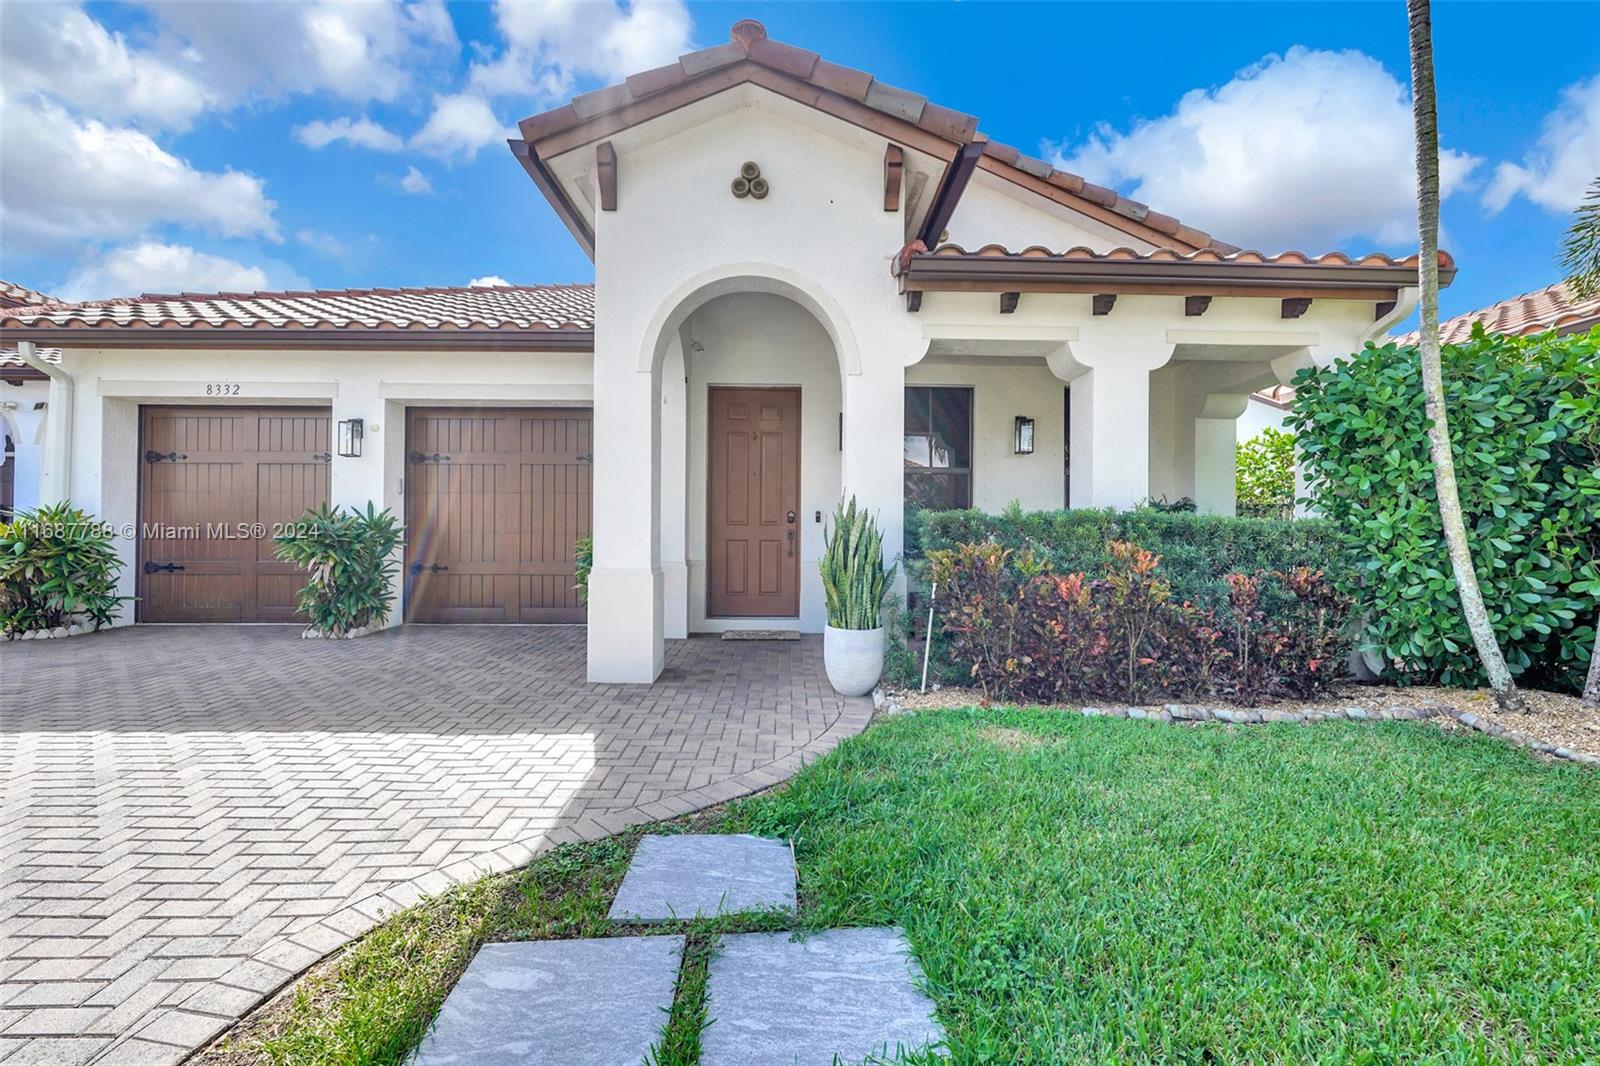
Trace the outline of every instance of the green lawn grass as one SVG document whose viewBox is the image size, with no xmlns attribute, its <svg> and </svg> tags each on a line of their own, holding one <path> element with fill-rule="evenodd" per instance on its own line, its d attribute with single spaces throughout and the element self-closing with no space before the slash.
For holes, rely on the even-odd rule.
<svg viewBox="0 0 1600 1066">
<path fill-rule="evenodd" d="M 842 745 L 778 792 L 745 801 L 691 827 L 782 835 L 797 844 L 803 928 L 897 923 L 908 930 L 958 1063 L 1169 1062 L 1600 1062 L 1600 775 L 1575 765 L 1542 763 L 1497 741 L 1412 723 L 1189 728 L 1033 711 L 939 711 L 897 717 Z M 607 934 L 604 914 L 636 836 L 597 843 L 558 849 L 523 871 L 466 888 L 393 919 L 232 1042 L 236 1055 L 276 1062 L 397 1062 L 421 1031 L 480 940 Z M 660 1062 L 692 1064 L 704 1008 L 691 981 L 675 1006 Z M 771 927 L 771 918 L 676 928 L 709 945 L 719 930 Z"/>
</svg>

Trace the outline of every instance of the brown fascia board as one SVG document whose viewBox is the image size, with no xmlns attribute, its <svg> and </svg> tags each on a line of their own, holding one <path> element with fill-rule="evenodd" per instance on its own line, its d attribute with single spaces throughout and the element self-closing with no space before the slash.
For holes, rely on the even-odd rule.
<svg viewBox="0 0 1600 1066">
<path fill-rule="evenodd" d="M 47 380 L 48 376 L 42 371 L 28 364 L 12 363 L 0 364 L 0 381 L 13 385 L 20 385 L 23 381 L 38 380 Z"/>
<path fill-rule="evenodd" d="M 1198 262 L 1163 260 L 1073 260 L 988 256 L 916 255 L 901 274 L 901 291 L 1003 291 L 1157 293 L 1231 295 L 1322 295 L 1361 299 L 1393 299 L 1396 289 L 1418 284 L 1415 267 L 1330 264 L 1325 265 Z M 1441 271 L 1441 284 L 1447 284 L 1454 271 Z"/>
<path fill-rule="evenodd" d="M 475 329 L 399 328 L 218 327 L 197 325 L 165 327 L 115 326 L 87 327 L 10 327 L 0 330 L 0 341 L 9 344 L 25 340 L 63 349 L 302 349 L 340 351 L 390 350 L 527 352 L 566 351 L 593 352 L 594 331 L 520 328 Z"/>
<path fill-rule="evenodd" d="M 507 141 L 511 150 L 591 261 L 595 259 L 595 238 L 593 230 L 534 149 L 526 141 L 513 139 Z"/>
</svg>

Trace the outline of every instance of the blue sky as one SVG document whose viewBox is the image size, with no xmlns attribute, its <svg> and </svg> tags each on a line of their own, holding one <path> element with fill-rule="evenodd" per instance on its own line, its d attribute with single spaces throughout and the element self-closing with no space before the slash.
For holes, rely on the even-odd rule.
<svg viewBox="0 0 1600 1066">
<path fill-rule="evenodd" d="M 1408 63 L 1402 2 L 1183 4 L 634 4 L 578 4 L 8 4 L 0 10 L 0 276 L 77 299 L 176 289 L 452 284 L 493 276 L 519 283 L 590 280 L 593 271 L 502 143 L 516 119 L 694 48 L 721 42 L 737 17 L 760 17 L 772 35 L 979 117 L 987 134 L 1119 189 L 1230 241 L 1267 250 L 1405 251 L 1412 244 Z M 1442 300 L 1448 315 L 1556 281 L 1559 238 L 1585 184 L 1600 172 L 1600 3 L 1435 3 L 1435 32 L 1446 189 L 1443 239 L 1462 271 Z"/>
</svg>

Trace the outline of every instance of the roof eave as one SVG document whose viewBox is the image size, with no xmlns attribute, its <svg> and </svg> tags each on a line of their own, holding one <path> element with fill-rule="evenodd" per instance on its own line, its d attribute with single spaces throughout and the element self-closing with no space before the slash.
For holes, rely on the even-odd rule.
<svg viewBox="0 0 1600 1066">
<path fill-rule="evenodd" d="M 538 154 L 536 147 L 523 140 L 508 139 L 509 148 L 591 261 L 595 259 L 595 238 L 593 230 L 588 221 L 562 189 L 558 180 Z"/>
<path fill-rule="evenodd" d="M 139 326 L 29 326 L 0 328 L 0 339 L 7 343 L 27 341 L 63 348 L 126 349 L 218 349 L 263 350 L 307 349 L 320 350 L 496 351 L 522 352 L 593 351 L 594 330 L 513 328 L 458 330 L 429 328 L 409 329 L 270 327 L 216 327 L 195 325 L 165 327 Z"/>
<path fill-rule="evenodd" d="M 913 256 L 900 274 L 901 291 L 983 291 L 1145 293 L 1209 295 L 1322 295 L 1330 298 L 1391 299 L 1397 290 L 1418 283 L 1414 267 L 1330 264 L 1317 265 L 1133 260 L 1118 261 L 922 254 Z M 1440 269 L 1441 286 L 1453 279 L 1454 270 Z"/>
</svg>

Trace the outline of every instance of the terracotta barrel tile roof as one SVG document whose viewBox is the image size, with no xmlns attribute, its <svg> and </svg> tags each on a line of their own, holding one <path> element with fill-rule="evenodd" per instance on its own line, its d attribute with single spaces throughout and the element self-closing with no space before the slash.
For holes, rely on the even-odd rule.
<svg viewBox="0 0 1600 1066">
<path fill-rule="evenodd" d="M 0 308 L 46 304 L 55 302 L 54 298 L 16 283 L 0 279 Z"/>
<path fill-rule="evenodd" d="M 1243 249 L 1227 252 L 1214 248 L 1204 248 L 1188 252 L 1170 248 L 1158 248 L 1145 253 L 1125 246 L 1102 251 L 1079 245 L 1058 252 L 1038 244 L 1014 251 L 998 244 L 989 244 L 972 251 L 956 244 L 943 244 L 929 252 L 919 253 L 919 257 L 966 259 L 1032 259 L 1262 264 L 1268 265 L 1327 266 L 1417 267 L 1418 255 L 1397 258 L 1375 252 L 1356 258 L 1341 252 L 1326 253 L 1315 257 L 1293 250 L 1270 255 L 1254 250 Z M 1448 253 L 1441 251 L 1439 257 L 1440 271 L 1453 272 L 1456 266 Z"/>
<path fill-rule="evenodd" d="M 1582 331 L 1600 323 L 1600 295 L 1583 301 L 1575 299 L 1565 283 L 1557 283 L 1537 291 L 1519 295 L 1447 320 L 1440 326 L 1440 339 L 1443 344 L 1461 343 L 1470 337 L 1473 324 L 1481 321 L 1489 332 L 1526 336 L 1554 329 L 1566 333 Z M 1395 338 L 1402 345 L 1417 344 L 1421 331 L 1412 331 Z"/>
<path fill-rule="evenodd" d="M 1182 244 L 1228 253 L 1239 249 L 1106 188 L 1086 183 L 1083 177 L 1057 169 L 1048 162 L 1024 155 L 1018 149 L 988 139 L 979 129 L 976 117 L 928 101 L 921 95 L 880 82 L 872 74 L 833 64 L 813 52 L 769 39 L 762 23 L 748 18 L 733 24 L 728 43 L 682 55 L 676 63 L 630 76 L 622 83 L 577 96 L 569 103 L 520 121 L 522 137 L 534 143 L 604 114 L 617 111 L 682 84 L 742 62 L 755 64 L 909 123 L 956 145 L 984 141 L 984 155 L 1008 170 L 1040 180 L 1115 213 Z"/>
<path fill-rule="evenodd" d="M 0 327 L 57 327 L 65 329 L 135 328 L 221 329 L 444 330 L 466 331 L 515 329 L 562 332 L 588 332 L 594 329 L 594 297 L 592 284 L 485 287 L 386 288 L 274 292 L 150 294 L 132 298 L 76 303 L 57 303 L 0 309 Z"/>
</svg>

